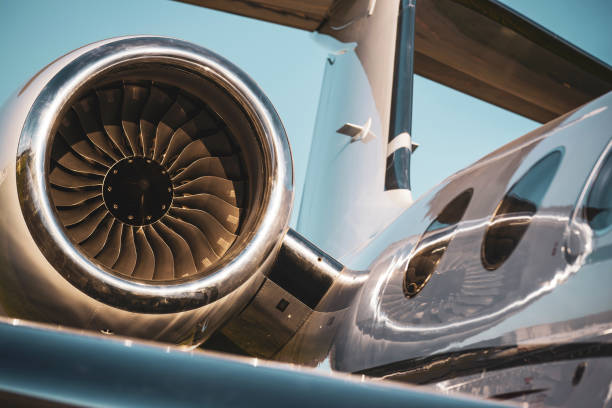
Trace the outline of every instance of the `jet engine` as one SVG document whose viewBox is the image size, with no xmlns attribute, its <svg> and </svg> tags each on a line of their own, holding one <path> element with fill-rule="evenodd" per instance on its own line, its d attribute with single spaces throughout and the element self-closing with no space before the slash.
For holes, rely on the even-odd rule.
<svg viewBox="0 0 612 408">
<path fill-rule="evenodd" d="M 199 46 L 167 37 L 121 37 L 84 46 L 52 62 L 34 76 L 2 110 L 0 161 L 0 309 L 7 316 L 189 345 L 199 345 L 220 325 L 241 310 L 259 289 L 286 233 L 293 198 L 291 154 L 285 131 L 272 105 L 253 80 L 227 60 Z"/>
</svg>

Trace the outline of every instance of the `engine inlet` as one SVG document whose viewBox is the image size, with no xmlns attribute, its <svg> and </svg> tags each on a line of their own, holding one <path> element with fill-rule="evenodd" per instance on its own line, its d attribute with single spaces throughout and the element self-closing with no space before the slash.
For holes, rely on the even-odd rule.
<svg viewBox="0 0 612 408">
<path fill-rule="evenodd" d="M 140 81 L 128 80 L 108 84 L 104 82 L 83 93 L 61 119 L 52 147 L 49 181 L 52 200 L 69 237 L 76 246 L 89 257 L 109 269 L 126 277 L 148 280 L 169 280 L 207 273 L 215 267 L 236 240 L 240 227 L 243 199 L 248 188 L 238 142 L 227 125 L 204 101 L 176 86 L 139 77 Z M 144 77 L 152 73 L 141 72 Z"/>
<path fill-rule="evenodd" d="M 287 229 L 292 200 L 291 156 L 283 126 L 270 102 L 252 80 L 230 62 L 202 47 L 175 39 L 143 36 L 106 40 L 75 51 L 44 79 L 48 81 L 39 91 L 26 118 L 19 141 L 17 173 L 17 190 L 22 213 L 31 236 L 51 267 L 74 286 L 95 299 L 124 310 L 149 313 L 168 313 L 190 310 L 215 302 L 233 292 L 247 298 L 264 277 Z"/>
</svg>

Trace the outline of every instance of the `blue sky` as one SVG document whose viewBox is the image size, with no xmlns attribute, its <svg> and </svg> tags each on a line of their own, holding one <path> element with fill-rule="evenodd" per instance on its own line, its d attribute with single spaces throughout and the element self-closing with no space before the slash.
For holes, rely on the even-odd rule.
<svg viewBox="0 0 612 408">
<path fill-rule="evenodd" d="M 307 156 L 314 123 L 325 62 L 326 52 L 314 39 L 311 33 L 166 0 L 115 0 L 95 1 L 73 0 L 5 0 L 0 2 L 0 51 L 4 57 L 0 82 L 0 104 L 42 67 L 59 56 L 84 44 L 109 37 L 132 34 L 153 34 L 171 36 L 197 43 L 221 54 L 238 65 L 254 78 L 274 103 L 286 127 L 294 154 L 297 204 L 306 172 Z M 415 79 L 413 138 L 421 145 L 413 157 L 412 176 L 414 196 L 417 197 L 451 174 L 470 164 L 488 152 L 537 127 L 536 123 L 420 77 Z M 579 2 L 567 0 L 505 0 L 507 4 L 571 42 L 612 65 L 612 0 L 586 0 Z"/>
</svg>

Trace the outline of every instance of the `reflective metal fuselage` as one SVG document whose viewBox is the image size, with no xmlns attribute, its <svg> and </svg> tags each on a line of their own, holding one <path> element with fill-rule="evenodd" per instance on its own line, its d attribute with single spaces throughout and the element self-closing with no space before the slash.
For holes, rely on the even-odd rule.
<svg viewBox="0 0 612 408">
<path fill-rule="evenodd" d="M 294 208 L 294 230 L 286 230 L 292 191 L 288 149 L 282 152 L 281 192 L 274 203 L 284 219 L 267 222 L 266 246 L 232 270 L 232 289 L 221 299 L 191 310 L 168 313 L 141 313 L 96 300 L 67 281 L 46 258 L 23 216 L 15 173 L 27 174 L 25 159 L 45 150 L 18 149 L 18 139 L 5 140 L 0 156 L 0 247 L 2 312 L 6 316 L 83 329 L 96 333 L 95 341 L 111 333 L 182 345 L 223 351 L 409 383 L 429 384 L 444 392 L 459 391 L 483 396 L 559 405 L 610 402 L 608 390 L 612 379 L 612 298 L 608 295 L 612 282 L 612 231 L 593 222 L 598 215 L 587 203 L 591 196 L 605 196 L 605 192 L 592 193 L 612 148 L 612 92 L 605 95 L 512 142 L 452 176 L 413 202 L 409 188 L 388 189 L 389 167 L 400 177 L 403 166 L 389 166 L 402 148 L 405 168 L 414 149 L 409 133 L 400 137 L 392 129 L 398 11 L 401 0 L 339 2 L 315 38 L 329 49 L 311 152 L 292 152 L 309 164 L 301 202 Z M 21 90 L 0 120 L 5 134 L 20 134 L 31 108 L 49 80 L 67 65 L 69 57 L 61 57 Z M 132 340 L 110 340 L 101 347 L 120 351 L 133 345 Z M 92 338 L 61 330 L 60 336 L 76 336 L 74 342 L 88 344 Z M 36 326 L 15 329 L 16 339 L 38 330 L 47 331 Z M 79 57 L 104 42 L 74 51 L 69 58 Z M 362 129 L 361 137 L 348 137 L 341 129 Z M 5 319 L 0 321 L 3 330 L 23 322 Z M 283 127 L 272 118 L 263 118 L 277 129 Z M 155 350 L 138 361 L 160 357 Z M 99 360 L 83 363 L 98 367 Z M 60 338 L 58 345 L 73 343 Z M 394 187 L 407 185 L 397 179 Z M 172 363 L 182 367 L 179 356 Z"/>
</svg>

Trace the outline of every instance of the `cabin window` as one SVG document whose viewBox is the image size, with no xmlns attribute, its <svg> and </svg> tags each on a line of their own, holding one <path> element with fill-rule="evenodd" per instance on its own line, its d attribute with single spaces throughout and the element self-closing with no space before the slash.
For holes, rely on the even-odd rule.
<svg viewBox="0 0 612 408">
<path fill-rule="evenodd" d="M 511 255 L 530 225 L 533 216 L 537 211 L 546 193 L 552 182 L 561 162 L 562 154 L 561 150 L 555 150 L 541 159 L 528 170 L 510 189 L 498 205 L 488 225 L 482 245 L 482 262 L 484 267 L 489 270 L 497 270 Z"/>
<path fill-rule="evenodd" d="M 403 287 L 404 293 L 407 297 L 412 297 L 419 293 L 431 277 L 445 252 L 453 236 L 458 223 L 462 218 L 468 206 L 474 191 L 470 188 L 464 191 L 452 200 L 429 225 L 420 238 L 406 271 Z"/>
<path fill-rule="evenodd" d="M 598 174 L 589 192 L 585 208 L 584 215 L 590 226 L 596 231 L 601 231 L 608 228 L 612 223 L 612 153 L 608 153 Z"/>
</svg>

